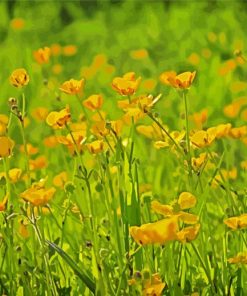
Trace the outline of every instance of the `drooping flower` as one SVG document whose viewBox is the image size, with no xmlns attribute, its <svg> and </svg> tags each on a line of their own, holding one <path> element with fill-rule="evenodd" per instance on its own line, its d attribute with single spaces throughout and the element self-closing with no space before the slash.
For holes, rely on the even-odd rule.
<svg viewBox="0 0 247 296">
<path fill-rule="evenodd" d="M 134 72 L 129 72 L 121 77 L 117 77 L 113 79 L 112 84 L 112 88 L 117 91 L 120 95 L 124 96 L 133 95 L 136 91 L 137 90 L 141 80 L 141 77 L 136 78 L 136 76 Z"/>
<path fill-rule="evenodd" d="M 11 84 L 15 87 L 19 88 L 24 86 L 28 84 L 29 82 L 29 76 L 24 68 L 20 68 L 13 71 L 11 75 L 9 80 Z"/>
<path fill-rule="evenodd" d="M 85 82 L 85 80 L 83 79 L 79 80 L 71 79 L 69 80 L 64 82 L 59 89 L 63 92 L 67 94 L 72 95 L 80 94 L 83 90 Z"/>
<path fill-rule="evenodd" d="M 34 60 L 35 58 L 36 62 L 40 64 L 40 65 L 49 63 L 50 58 L 51 54 L 51 49 L 47 47 L 43 47 L 45 48 L 40 48 L 37 50 L 33 52 Z"/>
</svg>

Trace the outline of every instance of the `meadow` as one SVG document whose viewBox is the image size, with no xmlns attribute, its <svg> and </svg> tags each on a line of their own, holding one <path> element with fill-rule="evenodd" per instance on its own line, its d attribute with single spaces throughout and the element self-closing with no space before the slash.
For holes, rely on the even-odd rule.
<svg viewBox="0 0 247 296">
<path fill-rule="evenodd" d="M 0 5 L 0 253 L 0 295 L 49 295 L 146 296 L 219 295 L 230 296 L 247 294 L 247 186 L 247 40 L 245 26 L 247 19 L 247 3 L 243 1 L 2 1 Z"/>
</svg>

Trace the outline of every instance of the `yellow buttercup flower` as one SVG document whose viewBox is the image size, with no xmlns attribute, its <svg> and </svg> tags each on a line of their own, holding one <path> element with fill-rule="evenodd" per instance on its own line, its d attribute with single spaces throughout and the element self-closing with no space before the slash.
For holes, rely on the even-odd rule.
<svg viewBox="0 0 247 296">
<path fill-rule="evenodd" d="M 247 264 L 247 253 L 245 252 L 241 252 L 243 253 L 238 253 L 235 257 L 229 258 L 228 261 L 230 264 Z"/>
<path fill-rule="evenodd" d="M 8 172 L 8 175 L 10 182 L 15 183 L 19 180 L 20 180 L 21 174 L 22 174 L 22 170 L 18 168 L 12 168 L 14 169 L 10 169 Z M 3 172 L 1 173 L 0 174 L 0 180 L 3 176 L 6 180 L 6 174 L 7 173 Z"/>
<path fill-rule="evenodd" d="M 96 140 L 96 141 L 89 143 L 86 145 L 90 153 L 95 154 L 101 153 L 102 152 L 104 148 L 104 144 L 102 140 Z"/>
<path fill-rule="evenodd" d="M 71 79 L 69 80 L 64 82 L 59 89 L 63 92 L 67 94 L 72 95 L 80 94 L 83 90 L 85 82 L 85 80 L 83 79 L 79 80 Z"/>
<path fill-rule="evenodd" d="M 191 161 L 193 169 L 196 171 L 197 171 L 204 165 L 207 160 L 207 153 L 202 153 L 198 156 L 200 157 L 192 157 Z"/>
<path fill-rule="evenodd" d="M 228 136 L 231 130 L 232 125 L 229 123 L 225 124 L 221 124 L 217 126 L 209 128 L 208 130 L 207 128 L 207 132 L 212 135 L 214 134 L 216 138 L 220 138 Z"/>
<path fill-rule="evenodd" d="M 83 105 L 88 109 L 93 111 L 97 110 L 101 108 L 103 104 L 103 97 L 101 95 L 97 94 L 93 95 L 92 95 L 89 97 L 84 101 L 83 100 Z"/>
<path fill-rule="evenodd" d="M 243 229 L 247 227 L 247 214 L 242 214 L 242 215 L 234 217 L 232 217 L 228 218 L 223 221 L 228 227 L 234 230 L 241 229 Z"/>
<path fill-rule="evenodd" d="M 139 227 L 140 226 L 134 226 L 130 227 L 130 233 L 133 238 L 137 243 L 141 245 L 152 244 L 157 244 L 155 243 L 162 244 L 174 240 L 177 238 L 178 224 L 178 219 L 175 215 L 166 219 L 163 219 L 159 221 L 152 223 L 144 224 Z"/>
<path fill-rule="evenodd" d="M 98 137 L 103 137 L 107 136 L 110 132 L 110 129 L 106 127 L 106 122 L 102 120 L 102 121 L 97 122 L 92 126 L 91 130 L 92 134 L 93 134 Z"/>
<path fill-rule="evenodd" d="M 49 113 L 46 119 L 47 124 L 55 129 L 63 128 L 69 122 L 71 118 L 70 110 L 68 106 L 67 107 L 57 112 L 58 111 L 54 111 L 50 113 Z"/>
<path fill-rule="evenodd" d="M 63 188 L 65 184 L 68 180 L 68 175 L 66 171 L 64 171 L 60 173 L 53 178 L 53 182 L 54 186 L 58 187 L 62 189 L 63 189 Z"/>
<path fill-rule="evenodd" d="M 137 50 L 132 50 L 130 53 L 131 58 L 138 60 L 147 58 L 148 56 L 148 51 L 145 49 L 139 49 Z"/>
<path fill-rule="evenodd" d="M 45 48 L 40 48 L 37 50 L 33 52 L 33 55 L 37 63 L 41 64 L 40 65 L 49 63 L 50 58 L 51 54 L 51 49 L 47 47 L 43 47 Z"/>
<path fill-rule="evenodd" d="M 68 56 L 72 56 L 76 54 L 78 50 L 77 46 L 75 45 L 66 45 L 68 46 L 64 46 L 63 49 L 63 55 Z"/>
<path fill-rule="evenodd" d="M 47 189 L 45 186 L 46 179 L 41 179 L 39 182 L 35 183 L 33 183 L 31 187 L 20 194 L 20 197 L 26 201 L 31 203 L 32 205 L 37 206 L 43 206 L 47 204 L 53 197 L 55 193 L 56 189 L 53 187 Z"/>
<path fill-rule="evenodd" d="M 216 137 L 216 135 L 211 133 L 207 131 L 202 130 L 194 133 L 190 138 L 191 141 L 194 146 L 198 148 L 202 148 L 210 146 L 212 144 Z"/>
<path fill-rule="evenodd" d="M 197 201 L 195 196 L 192 194 L 188 192 L 182 192 L 179 196 L 178 200 L 178 204 L 182 210 L 193 208 L 196 204 Z"/>
<path fill-rule="evenodd" d="M 141 80 L 141 77 L 136 78 L 135 73 L 133 72 L 129 72 L 121 77 L 117 77 L 113 79 L 112 84 L 112 88 L 117 91 L 120 95 L 124 96 L 133 95 L 136 91 L 137 90 Z"/>
<path fill-rule="evenodd" d="M 15 144 L 13 140 L 8 137 L 4 136 L 1 136 L 0 139 L 0 158 L 7 157 L 11 155 L 12 154 L 12 150 L 14 146 L 14 144 Z"/>
<path fill-rule="evenodd" d="M 184 243 L 189 242 L 193 240 L 195 240 L 198 235 L 200 228 L 200 224 L 196 224 L 196 225 L 183 228 L 182 230 L 177 233 L 177 239 L 182 242 Z"/>
<path fill-rule="evenodd" d="M 84 145 L 83 145 L 86 139 L 85 136 L 85 131 L 83 130 L 76 130 L 78 131 L 73 131 L 65 137 L 66 136 L 58 136 L 57 138 L 58 142 L 66 146 L 71 154 L 73 154 L 77 152 L 77 151 L 80 152 L 83 150 Z"/>
<path fill-rule="evenodd" d="M 37 170 L 39 169 L 46 168 L 48 164 L 48 161 L 45 155 L 42 155 L 40 156 L 35 159 L 31 159 L 29 160 L 29 164 L 30 170 Z"/>
<path fill-rule="evenodd" d="M 164 289 L 166 285 L 166 284 L 162 282 L 159 274 L 158 273 L 151 275 L 151 279 L 149 279 L 145 280 L 144 287 L 143 292 L 142 290 L 142 295 L 145 296 L 161 296 Z"/>
<path fill-rule="evenodd" d="M 24 68 L 20 68 L 13 71 L 9 79 L 11 84 L 15 87 L 19 88 L 24 86 L 28 84 L 29 82 L 29 76 Z"/>
<path fill-rule="evenodd" d="M 247 135 L 247 125 L 244 125 L 244 126 L 233 128 L 231 128 L 229 132 L 229 136 L 235 139 L 241 138 Z"/>
<path fill-rule="evenodd" d="M 28 143 L 27 143 L 26 147 L 28 155 L 32 155 L 37 154 L 39 150 L 38 148 L 33 146 L 32 144 Z M 24 145 L 21 145 L 20 147 L 20 151 L 23 153 L 25 153 L 25 150 Z"/>
<path fill-rule="evenodd" d="M 172 71 L 168 72 L 164 72 L 160 77 L 161 81 L 165 84 L 167 84 L 175 88 L 180 89 L 189 89 L 195 77 L 196 73 L 196 71 L 192 72 L 185 72 L 178 75 L 176 75 L 176 72 Z"/>
<path fill-rule="evenodd" d="M 24 28 L 25 24 L 25 20 L 21 18 L 16 18 L 12 19 L 10 23 L 11 27 L 15 30 L 20 30 Z"/>
<path fill-rule="evenodd" d="M 6 206 L 9 198 L 9 194 L 6 194 L 4 198 L 0 203 L 0 212 L 5 211 L 6 210 Z"/>
<path fill-rule="evenodd" d="M 46 118 L 49 112 L 47 108 L 43 107 L 38 107 L 34 109 L 34 111 L 33 109 L 31 114 L 32 116 L 32 117 L 38 121 L 44 121 Z"/>
</svg>

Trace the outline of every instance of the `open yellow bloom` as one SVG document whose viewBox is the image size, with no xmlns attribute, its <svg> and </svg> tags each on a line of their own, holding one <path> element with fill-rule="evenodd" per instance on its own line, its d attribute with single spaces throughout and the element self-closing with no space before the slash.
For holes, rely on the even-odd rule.
<svg viewBox="0 0 247 296">
<path fill-rule="evenodd" d="M 79 80 L 71 79 L 69 80 L 64 82 L 59 89 L 63 92 L 70 95 L 75 95 L 81 93 L 84 87 L 85 81 L 84 79 Z"/>
<path fill-rule="evenodd" d="M 35 183 L 34 182 L 30 188 L 20 194 L 20 197 L 24 199 L 26 201 L 31 203 L 32 205 L 37 206 L 43 206 L 47 204 L 52 198 L 56 190 L 54 187 L 49 188 L 45 188 L 45 185 L 46 179 L 41 179 L 40 182 Z"/>
<path fill-rule="evenodd" d="M 185 72 L 178 75 L 176 75 L 176 72 L 171 71 L 169 72 L 164 72 L 160 77 L 161 81 L 165 84 L 167 84 L 175 88 L 182 89 L 189 89 L 195 77 L 196 73 L 196 71 L 192 72 Z"/>
<path fill-rule="evenodd" d="M 195 196 L 192 194 L 188 192 L 182 192 L 179 196 L 178 200 L 178 204 L 182 210 L 193 208 L 196 204 L 197 201 Z"/>
<path fill-rule="evenodd" d="M 163 244 L 169 241 L 175 240 L 177 236 L 176 235 L 176 234 L 178 230 L 178 220 L 176 216 L 172 216 L 172 217 L 165 219 L 152 223 L 144 224 L 139 227 L 138 226 L 134 226 L 130 227 L 130 233 L 133 238 L 137 243 L 141 245 L 152 244 Z"/>
<path fill-rule="evenodd" d="M 33 110 L 32 111 L 32 117 L 38 121 L 44 121 L 46 118 L 49 112 L 47 108 L 43 107 L 38 107 Z"/>
<path fill-rule="evenodd" d="M 47 124 L 55 129 L 63 128 L 70 120 L 71 118 L 70 110 L 68 106 L 67 107 L 57 112 L 58 111 L 54 111 L 50 113 L 49 113 L 46 119 Z"/>
<path fill-rule="evenodd" d="M 223 221 L 228 227 L 234 230 L 241 229 L 243 229 L 247 227 L 247 214 L 242 214 L 242 215 L 234 217 L 232 217 L 228 218 Z"/>
<path fill-rule="evenodd" d="M 0 158 L 7 157 L 11 155 L 12 154 L 12 150 L 14 146 L 14 144 L 15 144 L 13 140 L 8 137 L 2 136 L 0 138 Z"/>
<path fill-rule="evenodd" d="M 160 277 L 158 273 L 151 275 L 151 279 L 146 280 L 144 284 L 144 288 L 142 292 L 142 295 L 145 296 L 161 296 L 162 294 L 163 289 L 165 288 L 166 284 L 162 282 Z"/>
<path fill-rule="evenodd" d="M 200 228 L 200 224 L 196 224 L 196 225 L 183 228 L 182 230 L 177 233 L 177 239 L 182 242 L 185 243 L 185 242 L 189 242 L 196 239 L 197 236 L 199 232 Z"/>
<path fill-rule="evenodd" d="M 0 212 L 3 211 L 5 211 L 9 196 L 9 194 L 6 194 L 4 198 L 0 203 Z"/>
<path fill-rule="evenodd" d="M 232 126 L 230 125 L 232 124 L 229 123 L 225 124 L 221 124 L 214 127 L 209 128 L 208 127 L 207 132 L 212 135 L 214 134 L 216 138 L 220 138 L 228 136 Z"/>
<path fill-rule="evenodd" d="M 234 128 L 231 128 L 229 132 L 230 137 L 234 138 L 235 139 L 241 138 L 247 135 L 247 125 L 243 126 Z"/>
<path fill-rule="evenodd" d="M 35 159 L 29 159 L 29 166 L 30 170 L 34 170 L 41 169 L 47 167 L 48 163 L 48 161 L 45 155 L 40 155 L 42 156 L 39 156 Z"/>
<path fill-rule="evenodd" d="M 62 189 L 63 189 L 65 184 L 68 180 L 68 175 L 66 171 L 64 171 L 60 173 L 53 178 L 53 182 L 54 186 L 58 187 Z"/>
<path fill-rule="evenodd" d="M 92 126 L 91 130 L 92 134 L 93 134 L 98 137 L 103 137 L 107 136 L 110 132 L 110 129 L 106 127 L 106 122 L 102 120 L 102 121 L 97 122 Z"/>
<path fill-rule="evenodd" d="M 192 162 L 192 166 L 195 171 L 200 169 L 205 163 L 207 160 L 207 153 L 202 153 L 198 156 L 200 157 L 192 157 L 191 162 Z"/>
<path fill-rule="evenodd" d="M 18 168 L 12 168 L 14 169 L 10 169 L 8 172 L 8 175 L 10 182 L 15 183 L 19 180 L 20 180 L 21 174 L 22 174 L 22 170 Z M 6 180 L 6 174 L 7 173 L 3 172 L 1 173 L 0 174 L 0 180 L 3 176 Z"/>
<path fill-rule="evenodd" d="M 13 71 L 11 75 L 9 80 L 11 84 L 15 87 L 19 88 L 24 86 L 28 84 L 29 82 L 29 77 L 26 70 L 24 68 L 20 68 Z"/>
<path fill-rule="evenodd" d="M 202 130 L 194 133 L 190 138 L 192 144 L 198 148 L 202 148 L 207 147 L 211 145 L 215 139 L 216 135 L 206 131 Z"/>
<path fill-rule="evenodd" d="M 29 143 L 28 142 L 26 146 L 28 155 L 32 155 L 37 154 L 39 150 L 38 148 L 33 146 L 33 145 Z M 24 145 L 21 145 L 20 148 L 20 152 L 25 153 Z"/>
<path fill-rule="evenodd" d="M 86 145 L 90 153 L 95 154 L 101 153 L 102 152 L 104 148 L 104 144 L 102 140 L 96 140 L 96 141 L 89 143 Z"/>
<path fill-rule="evenodd" d="M 42 64 L 40 65 L 44 64 L 49 63 L 50 58 L 51 54 L 51 49 L 47 47 L 43 47 L 45 48 L 40 48 L 37 50 L 33 52 L 33 55 L 37 63 Z"/>
<path fill-rule="evenodd" d="M 92 95 L 89 97 L 84 101 L 83 100 L 83 105 L 90 110 L 92 110 L 93 111 L 101 108 L 103 103 L 103 97 L 101 95 L 97 94 L 93 95 Z"/>
<path fill-rule="evenodd" d="M 112 84 L 112 88 L 117 91 L 120 95 L 125 96 L 129 95 L 133 95 L 136 91 L 140 83 L 141 79 L 141 77 L 136 78 L 134 72 L 129 72 L 121 77 L 117 77 L 113 79 Z"/>
<path fill-rule="evenodd" d="M 157 201 L 152 201 L 151 206 L 152 210 L 157 213 L 158 213 L 166 217 L 176 216 L 177 218 L 186 224 L 195 224 L 198 222 L 199 218 L 198 216 L 193 214 L 182 211 L 182 209 L 189 209 L 194 207 L 196 203 L 196 198 L 191 193 L 187 192 L 184 192 L 180 194 L 179 199 L 174 201 L 173 203 L 169 205 L 165 205 L 160 203 Z"/>
<path fill-rule="evenodd" d="M 80 152 L 83 150 L 85 139 L 85 131 L 83 130 L 75 130 L 77 131 L 73 131 L 65 137 L 66 136 L 58 136 L 57 138 L 58 142 L 66 146 L 72 155 L 76 153 L 77 151 Z M 72 137 L 71 135 L 72 133 Z"/>
</svg>

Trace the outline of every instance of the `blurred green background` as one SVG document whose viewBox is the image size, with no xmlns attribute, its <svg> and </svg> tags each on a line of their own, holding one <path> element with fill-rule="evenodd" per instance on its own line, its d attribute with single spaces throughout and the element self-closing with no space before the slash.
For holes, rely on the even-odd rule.
<svg viewBox="0 0 247 296">
<path fill-rule="evenodd" d="M 195 112 L 207 106 L 212 119 L 211 124 L 216 124 L 224 106 L 234 100 L 238 94 L 231 92 L 231 84 L 236 81 L 244 81 L 246 76 L 245 66 L 236 64 L 230 70 L 232 61 L 234 62 L 234 50 L 238 49 L 245 50 L 246 40 L 245 25 L 247 21 L 247 1 L 95 1 L 9 1 L 0 3 L 0 56 L 1 66 L 0 77 L 1 97 L 0 106 L 3 108 L 7 101 L 3 99 L 15 94 L 8 82 L 8 78 L 13 69 L 23 67 L 27 69 L 35 85 L 28 89 L 29 95 L 32 99 L 30 104 L 36 104 L 40 95 L 38 91 L 42 84 L 45 70 L 46 78 L 56 77 L 54 89 L 63 81 L 72 78 L 78 79 L 85 76 L 87 83 L 85 97 L 94 92 L 103 92 L 109 99 L 109 107 L 113 108 L 111 99 L 116 97 L 110 86 L 112 78 L 129 71 L 134 71 L 143 78 L 143 91 L 149 91 L 155 94 L 162 92 L 167 99 L 162 101 L 163 107 L 167 109 L 172 105 L 174 111 L 180 112 L 177 102 L 176 94 L 159 82 L 159 76 L 163 71 L 174 70 L 178 72 L 197 70 L 196 87 L 191 92 L 190 108 Z M 75 52 L 54 57 L 49 65 L 42 73 L 35 63 L 32 52 L 41 47 L 54 45 L 58 44 L 62 46 L 75 46 Z M 98 54 L 105 67 L 96 71 L 91 71 Z M 180 128 L 174 121 L 174 114 L 166 114 L 166 120 L 174 128 Z M 144 49 L 146 54 L 144 58 L 133 57 L 136 51 Z M 49 107 L 50 100 L 46 99 L 43 103 Z M 23 23 L 18 27 L 21 18 Z"/>
</svg>

